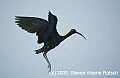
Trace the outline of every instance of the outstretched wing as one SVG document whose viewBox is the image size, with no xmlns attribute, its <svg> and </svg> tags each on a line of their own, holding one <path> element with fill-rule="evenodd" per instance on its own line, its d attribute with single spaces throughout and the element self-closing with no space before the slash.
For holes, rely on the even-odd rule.
<svg viewBox="0 0 120 78">
<path fill-rule="evenodd" d="M 48 24 L 47 20 L 41 18 L 33 17 L 28 17 L 16 16 L 16 20 L 15 18 L 16 21 L 15 21 L 19 27 L 20 27 L 24 30 L 25 30 L 30 33 L 34 33 L 41 29 Z"/>
<path fill-rule="evenodd" d="M 54 15 L 49 11 L 48 20 L 48 21 L 44 19 L 35 17 L 30 17 L 16 16 L 16 20 L 15 18 L 16 21 L 15 21 L 19 27 L 20 27 L 24 30 L 30 33 L 36 33 L 37 36 L 38 34 L 38 43 L 40 43 L 44 42 L 45 44 L 50 41 L 54 38 L 58 36 L 59 36 L 59 35 L 56 28 L 57 22 L 57 17 Z"/>
<path fill-rule="evenodd" d="M 54 15 L 49 11 L 48 19 L 49 25 L 49 30 L 51 34 L 52 37 L 59 36 L 59 35 L 56 28 L 57 22 L 58 20 L 56 16 Z"/>
<path fill-rule="evenodd" d="M 44 42 L 44 36 L 43 38 L 44 31 L 44 29 L 45 31 L 48 26 L 48 21 L 44 19 L 35 17 L 28 17 L 16 16 L 16 20 L 15 18 L 16 21 L 15 21 L 19 27 L 20 27 L 24 30 L 30 33 L 36 33 L 37 36 L 38 34 L 38 43 L 40 43 Z"/>
</svg>

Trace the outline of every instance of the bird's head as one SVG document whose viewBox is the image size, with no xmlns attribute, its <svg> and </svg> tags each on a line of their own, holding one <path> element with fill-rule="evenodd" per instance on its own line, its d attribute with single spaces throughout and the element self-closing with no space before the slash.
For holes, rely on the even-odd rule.
<svg viewBox="0 0 120 78">
<path fill-rule="evenodd" d="M 81 35 L 86 41 L 86 38 L 80 33 L 74 29 L 71 29 L 70 33 L 71 31 L 72 34 L 76 34 L 74 33 Z"/>
</svg>

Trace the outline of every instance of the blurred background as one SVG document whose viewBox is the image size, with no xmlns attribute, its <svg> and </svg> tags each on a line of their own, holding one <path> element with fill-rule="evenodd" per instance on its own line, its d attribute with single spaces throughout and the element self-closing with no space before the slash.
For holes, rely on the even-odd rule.
<svg viewBox="0 0 120 78">
<path fill-rule="evenodd" d="M 87 39 L 88 40 L 84 40 L 81 36 L 77 35 L 78 34 L 73 35 L 61 43 L 59 46 L 52 50 L 47 54 L 50 61 L 52 65 L 52 71 L 91 71 L 116 71 L 120 72 L 120 60 L 119 62 L 120 56 L 120 35 L 119 37 L 120 29 L 120 1 L 118 0 L 1 0 L 0 3 L 0 78 L 42 78 L 40 77 L 47 78 L 72 78 L 76 77 L 87 78 L 92 78 L 95 76 L 79 76 L 81 75 L 73 76 L 54 76 L 49 74 L 48 71 L 47 67 L 47 63 L 43 57 L 42 54 L 36 55 L 34 52 L 35 49 L 39 49 L 44 45 L 42 44 L 37 44 L 37 36 L 34 35 L 36 34 L 31 34 L 26 32 L 20 28 L 15 24 L 15 16 L 33 16 L 42 18 L 47 19 L 48 17 L 48 12 L 49 10 L 55 15 L 58 17 L 57 29 L 60 35 L 64 35 L 68 32 L 69 32 L 71 28 L 75 28 L 75 29 L 83 34 Z M 109 78 L 120 78 L 120 74 L 116 76 L 96 76 L 96 78 L 102 78 L 100 77 Z"/>
</svg>

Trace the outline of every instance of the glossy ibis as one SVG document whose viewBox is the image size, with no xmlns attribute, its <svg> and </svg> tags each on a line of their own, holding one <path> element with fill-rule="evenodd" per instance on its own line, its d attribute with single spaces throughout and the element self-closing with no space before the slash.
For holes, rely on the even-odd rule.
<svg viewBox="0 0 120 78">
<path fill-rule="evenodd" d="M 49 72 L 51 71 L 51 65 L 47 57 L 47 52 L 59 45 L 61 42 L 73 34 L 77 33 L 77 34 L 81 35 L 84 39 L 86 39 L 82 34 L 78 32 L 74 29 L 71 29 L 70 32 L 69 32 L 64 36 L 60 36 L 57 31 L 56 27 L 57 23 L 58 20 L 56 16 L 54 15 L 49 11 L 48 16 L 48 21 L 44 19 L 35 17 L 30 17 L 18 16 L 14 16 L 16 17 L 15 20 L 17 21 L 15 21 L 19 27 L 20 27 L 24 30 L 30 33 L 36 33 L 36 34 L 38 37 L 38 41 L 37 41 L 39 44 L 44 43 L 44 46 L 41 48 L 37 50 L 35 50 L 36 54 L 43 53 L 43 55 L 46 60 L 48 64 Z"/>
</svg>

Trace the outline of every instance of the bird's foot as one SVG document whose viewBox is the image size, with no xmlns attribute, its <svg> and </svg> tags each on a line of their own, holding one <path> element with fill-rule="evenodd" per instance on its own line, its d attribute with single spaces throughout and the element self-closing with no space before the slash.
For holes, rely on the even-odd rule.
<svg viewBox="0 0 120 78">
<path fill-rule="evenodd" d="M 35 54 L 43 53 L 41 51 L 41 49 L 35 50 L 36 53 Z"/>
<path fill-rule="evenodd" d="M 47 68 L 50 70 L 47 72 L 51 72 L 51 65 L 49 64 Z"/>
</svg>

